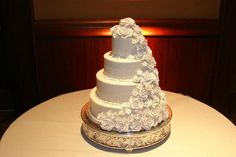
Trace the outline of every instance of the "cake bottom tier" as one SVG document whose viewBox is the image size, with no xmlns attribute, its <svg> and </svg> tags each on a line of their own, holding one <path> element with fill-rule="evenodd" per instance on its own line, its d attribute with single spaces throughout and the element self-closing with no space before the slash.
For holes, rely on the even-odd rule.
<svg viewBox="0 0 236 157">
<path fill-rule="evenodd" d="M 159 105 L 155 107 L 144 108 L 141 110 L 132 110 L 129 105 L 130 105 L 128 102 L 124 103 L 118 103 L 108 102 L 101 99 L 97 96 L 96 91 L 96 87 L 91 90 L 90 95 L 90 108 L 88 112 L 88 118 L 93 122 L 99 125 L 103 129 L 108 131 L 113 130 L 119 132 L 137 132 L 143 130 L 149 130 L 154 127 L 158 126 L 162 122 L 167 120 L 169 115 L 166 109 L 166 104 L 162 105 Z"/>
<path fill-rule="evenodd" d="M 107 112 L 109 110 L 113 112 L 118 111 L 122 109 L 121 103 L 114 103 L 103 100 L 98 97 L 96 93 L 97 89 L 95 86 L 91 91 L 90 94 L 90 106 L 89 117 L 91 120 L 92 121 L 98 123 L 96 117 L 97 117 L 99 113 L 103 112 Z"/>
</svg>

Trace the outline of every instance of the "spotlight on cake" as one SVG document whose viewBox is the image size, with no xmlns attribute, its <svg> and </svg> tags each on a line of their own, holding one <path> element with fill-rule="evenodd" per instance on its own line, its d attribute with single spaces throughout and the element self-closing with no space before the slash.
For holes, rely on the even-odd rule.
<svg viewBox="0 0 236 157">
<path fill-rule="evenodd" d="M 97 144 L 116 149 L 124 149 L 128 151 L 147 147 L 162 142 L 170 133 L 170 120 L 172 116 L 171 110 L 167 104 L 165 93 L 161 89 L 159 85 L 159 78 L 158 71 L 156 67 L 156 62 L 147 41 L 143 35 L 141 28 L 138 26 L 132 18 L 125 18 L 120 20 L 119 24 L 114 26 L 111 28 L 112 38 L 112 50 L 104 54 L 104 69 L 99 70 L 96 75 L 97 85 L 90 91 L 90 101 L 84 105 L 81 114 L 83 121 L 82 129 L 86 136 Z"/>
</svg>

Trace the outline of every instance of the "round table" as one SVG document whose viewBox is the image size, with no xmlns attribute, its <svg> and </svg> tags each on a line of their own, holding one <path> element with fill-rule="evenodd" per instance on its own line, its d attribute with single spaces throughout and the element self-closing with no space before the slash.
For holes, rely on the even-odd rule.
<svg viewBox="0 0 236 157">
<path fill-rule="evenodd" d="M 93 156 L 99 156 L 103 157 L 108 156 L 119 157 L 127 155 L 126 151 L 117 151 L 99 146 L 91 142 L 85 137 L 81 131 L 82 119 L 81 121 L 80 112 L 82 107 L 89 99 L 89 90 L 84 90 L 58 96 L 42 103 L 33 108 L 25 113 L 12 123 L 3 136 L 0 143 L 0 157 L 79 157 L 84 156 L 88 157 Z M 133 153 L 128 154 L 130 156 L 150 156 L 167 157 L 200 156 L 219 156 L 236 157 L 236 126 L 220 113 L 205 104 L 187 96 L 166 91 L 168 102 L 173 112 L 173 116 L 171 122 L 171 133 L 167 140 L 160 145 L 146 149 L 134 151 Z"/>
</svg>

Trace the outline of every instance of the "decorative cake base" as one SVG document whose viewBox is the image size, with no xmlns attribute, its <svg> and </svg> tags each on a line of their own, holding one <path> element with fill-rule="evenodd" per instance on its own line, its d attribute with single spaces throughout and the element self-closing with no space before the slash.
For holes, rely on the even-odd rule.
<svg viewBox="0 0 236 157">
<path fill-rule="evenodd" d="M 82 125 L 82 129 L 84 133 L 89 139 L 98 144 L 109 148 L 118 149 L 124 149 L 128 152 L 131 152 L 135 149 L 139 149 L 144 148 L 160 143 L 169 136 L 171 130 L 170 121 L 172 116 L 172 112 L 169 106 L 167 106 L 167 109 L 169 114 L 169 118 L 156 127 L 148 131 L 143 131 L 131 133 L 120 133 L 113 131 L 107 131 L 103 130 L 96 124 L 90 121 L 87 115 L 90 106 L 87 102 L 83 107 L 81 111 L 81 116 L 84 123 Z"/>
</svg>

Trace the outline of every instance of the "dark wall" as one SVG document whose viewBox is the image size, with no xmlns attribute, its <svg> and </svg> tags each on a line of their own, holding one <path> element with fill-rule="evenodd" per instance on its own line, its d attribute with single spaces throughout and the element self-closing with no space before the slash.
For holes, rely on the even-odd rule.
<svg viewBox="0 0 236 157">
<path fill-rule="evenodd" d="M 40 20 L 54 20 L 89 19 L 104 19 L 123 18 L 129 16 L 135 18 L 168 19 L 218 19 L 219 13 L 220 0 L 156 0 L 112 0 L 112 4 L 110 0 L 48 0 L 33 0 L 34 3 L 35 19 Z"/>
<path fill-rule="evenodd" d="M 37 103 L 37 86 L 35 68 L 35 62 L 34 58 L 32 29 L 31 10 L 31 0 L 2 0 L 1 3 L 1 54 L 1 80 L 0 84 L 1 96 L 0 109 L 4 115 L 9 110 L 15 110 L 16 115 L 20 114 L 33 106 Z"/>
<path fill-rule="evenodd" d="M 14 109 L 11 102 L 11 94 L 8 85 L 8 77 L 7 75 L 8 71 L 6 57 L 7 55 L 4 46 L 4 39 L 3 34 L 4 36 L 3 28 L 2 13 L 2 0 L 1 2 L 1 17 L 0 34 L 0 75 L 1 73 L 0 82 L 0 121 L 1 121 L 13 115 L 14 115 Z"/>
<path fill-rule="evenodd" d="M 221 35 L 220 46 L 217 64 L 216 68 L 217 68 L 215 83 L 213 99 L 213 103 L 216 104 L 217 108 L 221 108 L 223 109 L 222 113 L 228 113 L 229 117 L 236 119 L 236 52 L 236 16 L 236 1 L 232 0 L 223 0 L 221 4 L 221 14 L 220 18 L 221 30 Z"/>
</svg>

